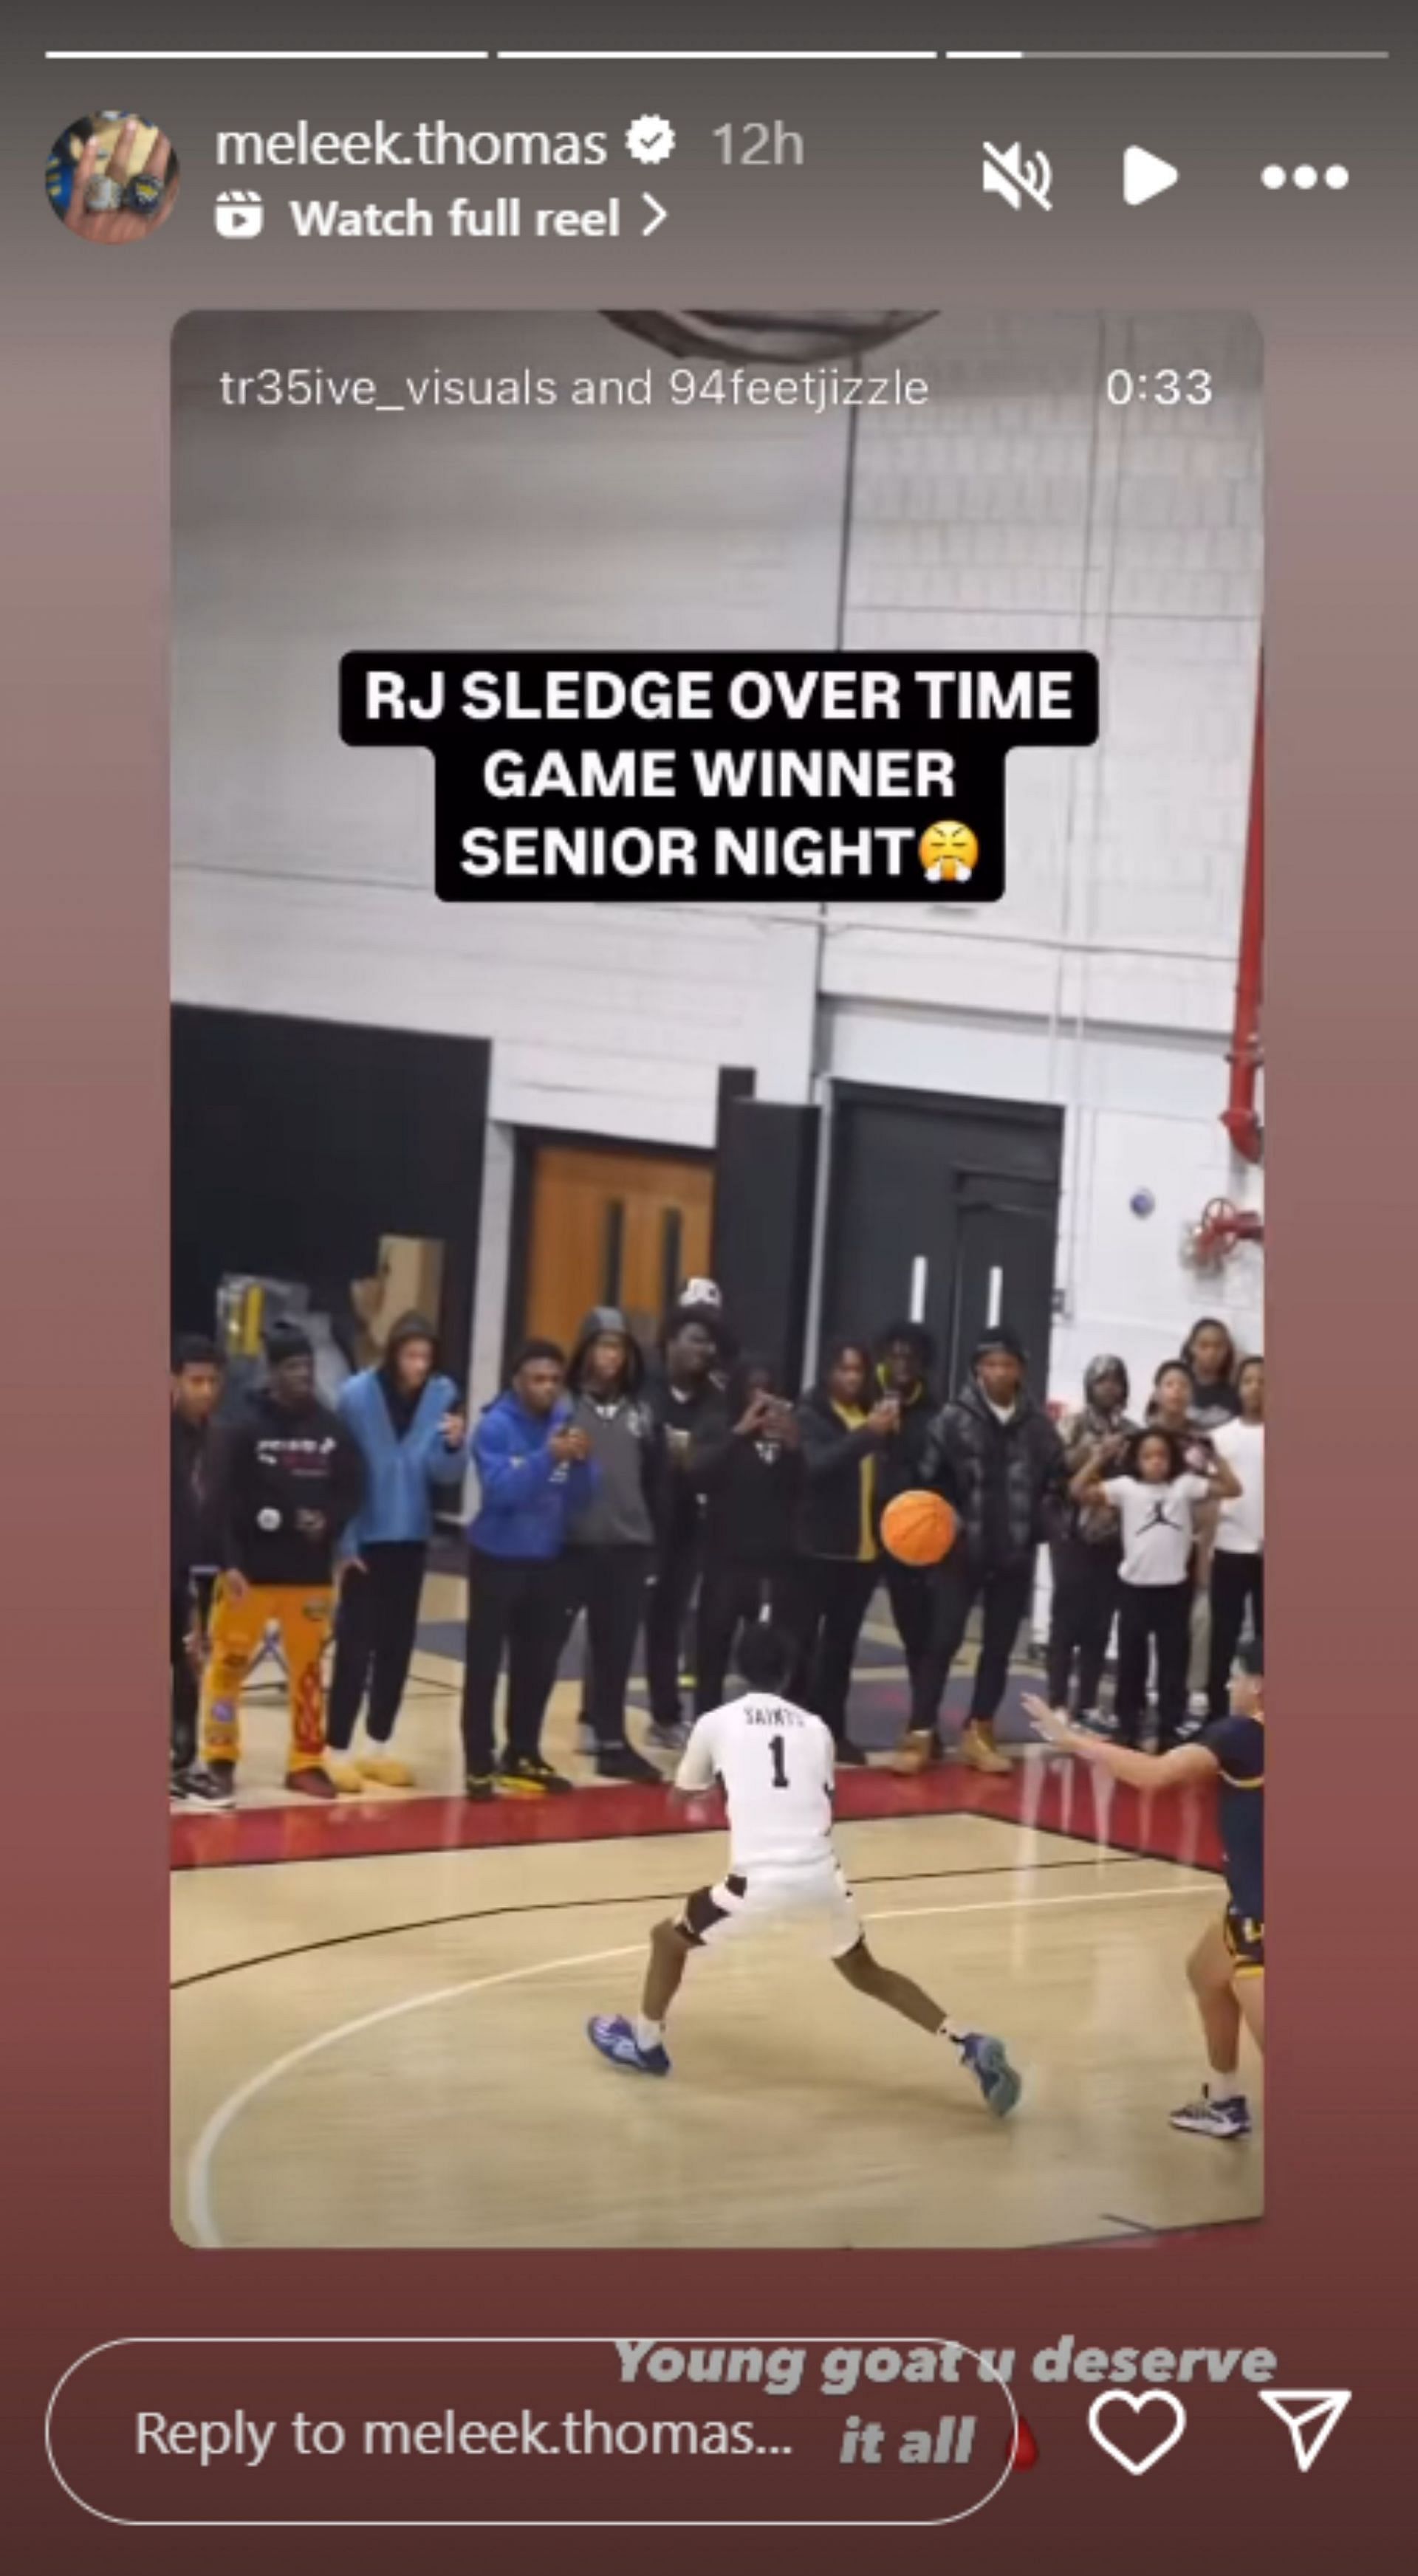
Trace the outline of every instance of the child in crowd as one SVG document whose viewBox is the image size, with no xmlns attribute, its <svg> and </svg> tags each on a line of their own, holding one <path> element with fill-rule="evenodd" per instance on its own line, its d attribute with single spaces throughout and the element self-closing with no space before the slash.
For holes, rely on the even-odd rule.
<svg viewBox="0 0 1418 2576">
<path fill-rule="evenodd" d="M 1265 1375 L 1263 1358 L 1254 1355 L 1242 1363 L 1237 1375 L 1238 1417 L 1215 1433 L 1215 1452 L 1234 1470 L 1242 1489 L 1238 1499 L 1223 1504 L 1219 1513 L 1210 1576 L 1211 1633 L 1208 1678 L 1208 1714 L 1213 1723 L 1223 1720 L 1230 1708 L 1232 1660 L 1249 1610 L 1253 1641 L 1264 1642 L 1264 1449 Z"/>
<path fill-rule="evenodd" d="M 1180 1438 L 1155 1426 L 1140 1433 L 1130 1442 L 1109 1442 L 1086 1463 L 1070 1484 L 1074 1501 L 1086 1506 L 1103 1500 L 1119 1513 L 1122 1544 L 1115 1723 L 1120 1742 L 1136 1746 L 1145 1707 L 1150 1648 L 1155 1639 L 1160 1745 L 1165 1751 L 1188 1735 L 1187 1674 L 1192 1593 L 1191 1568 L 1198 1510 L 1215 1500 L 1236 1499 L 1241 1483 L 1225 1460 L 1213 1459 L 1203 1475 L 1190 1467 Z"/>
</svg>

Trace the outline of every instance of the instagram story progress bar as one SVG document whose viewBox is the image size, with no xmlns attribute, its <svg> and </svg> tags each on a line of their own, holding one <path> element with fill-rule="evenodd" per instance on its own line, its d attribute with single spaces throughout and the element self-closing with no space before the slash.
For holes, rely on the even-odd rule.
<svg viewBox="0 0 1418 2576">
<path fill-rule="evenodd" d="M 731 63 L 872 63 L 1129 62 L 1133 63 L 1216 62 L 1383 62 L 1391 59 L 1388 49 L 1364 48 L 1167 48 L 1041 49 L 640 47 L 636 48 L 331 48 L 125 47 L 92 45 L 78 48 L 47 48 L 44 59 L 57 62 L 428 62 Z"/>
</svg>

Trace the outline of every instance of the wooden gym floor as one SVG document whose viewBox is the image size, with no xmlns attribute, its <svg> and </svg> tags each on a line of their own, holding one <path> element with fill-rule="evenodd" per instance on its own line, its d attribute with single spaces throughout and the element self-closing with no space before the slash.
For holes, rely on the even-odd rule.
<svg viewBox="0 0 1418 2576">
<path fill-rule="evenodd" d="M 1209 1801 L 1134 1799 L 1031 1749 L 1000 1782 L 944 1765 L 919 1782 L 848 1771 L 839 1788 L 839 1844 L 876 1949 L 971 2023 L 1003 2034 L 1026 2079 L 1022 2107 L 1003 2127 L 989 2118 L 947 2049 L 852 1993 L 796 1930 L 692 1960 L 669 2036 L 675 2072 L 663 2083 L 616 2074 L 583 2036 L 590 2012 L 634 2008 L 648 1928 L 690 1888 L 720 1875 L 726 1848 L 713 1801 L 671 1808 L 658 1789 L 588 1788 L 574 1799 L 469 1809 L 456 1793 L 456 1662 L 422 1651 L 398 1738 L 420 1786 L 312 1812 L 279 1790 L 285 1719 L 275 1690 L 252 1692 L 238 1813 L 174 1817 L 172 2057 L 174 2225 L 188 2243 L 255 2247 L 1030 2246 L 1131 2237 L 1256 2219 L 1262 2202 L 1262 2137 L 1228 2146 L 1171 2132 L 1165 2113 L 1199 2086 L 1202 2058 L 1182 1961 L 1221 1898 Z M 899 1701 L 901 1677 L 885 1630 L 853 1696 L 871 1743 L 873 1698 Z M 564 1680 L 554 1694 L 546 1750 L 571 1769 L 577 1688 Z"/>
</svg>

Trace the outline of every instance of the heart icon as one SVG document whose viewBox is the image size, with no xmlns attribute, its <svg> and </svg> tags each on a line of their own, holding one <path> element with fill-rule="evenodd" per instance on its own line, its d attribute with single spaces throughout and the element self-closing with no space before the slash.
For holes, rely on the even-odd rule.
<svg viewBox="0 0 1418 2576">
<path fill-rule="evenodd" d="M 1160 2389 L 1138 2397 L 1120 2389 L 1099 2395 L 1089 2410 L 1088 2425 L 1093 2438 L 1116 2462 L 1134 2476 L 1141 2476 L 1155 2466 L 1181 2439 L 1187 2424 L 1186 2412 L 1179 2399 L 1170 2391 Z M 1100 2420 L 1106 2408 L 1123 2405 L 1136 2416 L 1149 2407 L 1162 2406 L 1171 2418 L 1171 2429 L 1140 2458 L 1133 2458 L 1101 2429 Z"/>
</svg>

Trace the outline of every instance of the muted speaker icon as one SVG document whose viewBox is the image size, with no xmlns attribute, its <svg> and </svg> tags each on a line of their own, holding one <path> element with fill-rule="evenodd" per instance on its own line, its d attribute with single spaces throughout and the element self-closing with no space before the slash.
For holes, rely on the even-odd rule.
<svg viewBox="0 0 1418 2576">
<path fill-rule="evenodd" d="M 985 142 L 982 172 L 983 192 L 1000 194 L 1017 211 L 1026 197 L 1045 211 L 1051 211 L 1052 170 L 1049 160 L 1042 152 L 1026 158 L 1018 141 L 1003 149 Z"/>
</svg>

